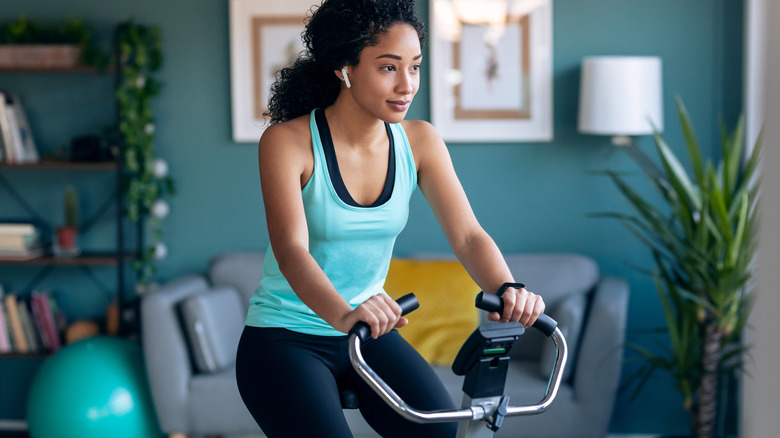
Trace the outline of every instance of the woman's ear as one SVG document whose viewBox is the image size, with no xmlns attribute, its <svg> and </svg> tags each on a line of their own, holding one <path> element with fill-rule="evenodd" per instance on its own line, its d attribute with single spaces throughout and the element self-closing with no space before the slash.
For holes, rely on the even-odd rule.
<svg viewBox="0 0 780 438">
<path fill-rule="evenodd" d="M 348 70 L 347 66 L 344 66 L 340 71 L 341 74 L 338 73 L 334 71 L 334 73 L 336 73 L 336 75 L 341 81 L 345 82 L 346 87 L 350 89 L 351 85 L 348 75 Z"/>
</svg>

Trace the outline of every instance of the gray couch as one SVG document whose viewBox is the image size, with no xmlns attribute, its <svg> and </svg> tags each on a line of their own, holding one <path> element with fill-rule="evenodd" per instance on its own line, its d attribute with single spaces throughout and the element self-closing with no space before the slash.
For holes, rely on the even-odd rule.
<svg viewBox="0 0 780 438">
<path fill-rule="evenodd" d="M 211 261 L 206 273 L 175 279 L 142 297 L 142 343 L 155 407 L 162 428 L 166 433 L 234 435 L 258 432 L 258 428 L 242 403 L 235 382 L 234 358 L 248 299 L 256 287 L 261 271 L 263 254 L 234 252 L 217 255 Z M 620 376 L 629 291 L 623 279 L 600 276 L 597 264 L 589 257 L 573 254 L 507 254 L 506 259 L 516 279 L 544 296 L 549 314 L 556 319 L 569 344 L 570 356 L 564 383 L 553 406 L 544 414 L 507 419 L 496 437 L 604 437 L 607 431 Z M 531 330 L 515 345 L 506 388 L 512 405 L 536 403 L 544 396 L 551 359 L 546 338 Z M 448 367 L 435 367 L 456 403 L 460 405 L 462 377 L 455 376 Z M 376 436 L 357 411 L 345 410 L 346 416 L 356 437 Z"/>
</svg>

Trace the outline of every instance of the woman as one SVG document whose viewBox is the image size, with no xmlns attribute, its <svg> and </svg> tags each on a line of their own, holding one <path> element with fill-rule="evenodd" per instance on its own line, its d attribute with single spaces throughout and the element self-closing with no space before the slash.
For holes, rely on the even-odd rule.
<svg viewBox="0 0 780 438">
<path fill-rule="evenodd" d="M 425 30 L 415 15 L 413 0 L 326 0 L 312 13 L 302 37 L 307 49 L 291 68 L 284 69 L 273 87 L 269 108 L 272 123 L 259 141 L 259 166 L 270 241 L 259 287 L 252 298 L 237 356 L 237 379 L 242 398 L 263 431 L 270 437 L 351 437 L 339 403 L 339 387 L 350 387 L 359 394 L 362 416 L 382 436 L 454 437 L 456 423 L 421 425 L 404 420 L 383 403 L 350 367 L 346 333 L 360 320 L 371 326 L 372 339 L 362 349 L 367 363 L 412 406 L 421 410 L 452 409 L 452 401 L 429 365 L 393 330 L 408 323 L 400 314 L 400 307 L 382 291 L 396 237 L 406 224 L 410 196 L 418 185 L 434 212 L 456 256 L 483 290 L 494 291 L 514 280 L 496 245 L 478 223 L 455 173 L 446 146 L 430 123 L 403 120 L 419 86 Z M 528 327 L 544 309 L 542 298 L 524 289 L 508 288 L 502 296 L 505 306 L 504 314 L 491 313 L 490 320 L 518 321 Z"/>
</svg>

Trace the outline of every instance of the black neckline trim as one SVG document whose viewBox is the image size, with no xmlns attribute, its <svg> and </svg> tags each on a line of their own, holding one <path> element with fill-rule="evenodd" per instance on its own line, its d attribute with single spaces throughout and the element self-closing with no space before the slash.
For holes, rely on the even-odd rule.
<svg viewBox="0 0 780 438">
<path fill-rule="evenodd" d="M 341 176 L 330 130 L 323 109 L 315 109 L 315 120 L 319 134 L 330 178 L 334 188 L 337 194 L 342 201 L 348 205 L 363 208 L 369 208 L 381 206 L 391 198 L 393 190 L 395 178 L 395 159 L 393 135 L 389 124 L 385 122 L 385 126 L 389 140 L 389 159 L 385 185 L 381 194 L 371 205 L 361 205 L 354 200 L 348 191 Z"/>
</svg>

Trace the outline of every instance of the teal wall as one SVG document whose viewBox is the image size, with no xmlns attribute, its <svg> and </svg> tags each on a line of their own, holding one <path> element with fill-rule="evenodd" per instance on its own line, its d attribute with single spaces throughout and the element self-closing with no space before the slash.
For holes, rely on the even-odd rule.
<svg viewBox="0 0 780 438">
<path fill-rule="evenodd" d="M 546 143 L 450 145 L 453 162 L 481 223 L 505 252 L 561 251 L 585 253 L 597 260 L 604 274 L 626 277 L 632 287 L 628 336 L 663 324 L 652 282 L 629 265 L 650 266 L 650 254 L 615 222 L 587 217 L 587 213 L 626 209 L 609 182 L 591 172 L 603 169 L 633 169 L 631 162 L 605 139 L 576 133 L 580 59 L 589 55 L 657 55 L 663 59 L 666 136 L 674 149 L 683 153 L 673 100 L 675 92 L 685 100 L 702 143 L 714 151 L 720 116 L 732 123 L 741 108 L 742 0 L 554 0 L 554 141 Z M 98 0 L 29 0 L 0 2 L 0 20 L 14 19 L 22 13 L 35 20 L 57 20 L 67 17 L 83 18 L 107 39 L 113 23 L 131 17 L 141 23 L 161 26 L 164 45 L 164 67 L 158 76 L 166 85 L 154 105 L 157 122 L 156 143 L 158 154 L 169 162 L 179 192 L 170 202 L 172 211 L 163 228 L 170 256 L 159 264 L 161 281 L 204 268 L 212 253 L 229 250 L 262 250 L 268 242 L 257 172 L 255 146 L 231 142 L 228 21 L 228 0 L 140 0 L 129 2 Z M 0 74 L 0 88 L 18 91 L 26 101 L 32 125 L 42 149 L 51 152 L 77 134 L 98 131 L 111 122 L 111 77 L 88 75 L 42 75 Z M 679 433 L 687 430 L 687 417 L 670 385 L 660 378 L 658 384 L 649 385 L 632 404 L 624 394 L 617 404 L 611 430 L 620 433 Z M 423 198 L 415 194 L 409 225 L 397 242 L 397 254 L 447 249 L 447 244 Z M 50 197 L 38 207 L 49 214 L 58 215 L 63 176 L 51 176 L 41 184 L 31 176 L 17 175 L 38 197 Z M 66 294 L 66 305 L 73 314 L 101 312 L 106 300 L 88 284 L 76 294 Z M 422 87 L 408 117 L 429 119 L 428 78 L 424 77 Z M 10 289 L 22 287 L 33 273 L 0 268 L 0 281 Z M 102 194 L 88 192 L 102 176 L 91 176 L 79 183 L 85 208 L 96 206 Z M 58 273 L 43 285 L 61 290 L 65 281 L 80 284 L 76 274 Z M 110 240 L 110 221 L 104 221 L 88 243 L 99 246 Z M 0 216 L 15 214 L 8 199 L 0 196 Z M 1 401 L 6 395 L 0 394 L 0 418 L 19 414 Z M 96 273 L 111 286 L 111 270 Z M 418 4 L 421 15 L 427 19 L 427 1 Z M 640 146 L 650 150 L 649 138 L 639 138 Z"/>
</svg>

